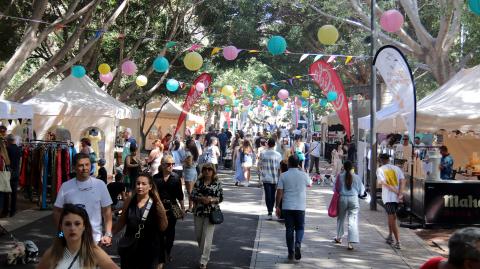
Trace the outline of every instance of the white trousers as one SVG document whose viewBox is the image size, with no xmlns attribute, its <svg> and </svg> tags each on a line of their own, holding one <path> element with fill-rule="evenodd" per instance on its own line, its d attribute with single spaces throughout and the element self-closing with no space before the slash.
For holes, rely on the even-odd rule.
<svg viewBox="0 0 480 269">
<path fill-rule="evenodd" d="M 215 225 L 211 224 L 208 216 L 204 217 L 205 216 L 195 216 L 194 219 L 195 234 L 201 254 L 200 264 L 207 265 L 208 261 L 209 261 L 214 231 Z"/>
</svg>

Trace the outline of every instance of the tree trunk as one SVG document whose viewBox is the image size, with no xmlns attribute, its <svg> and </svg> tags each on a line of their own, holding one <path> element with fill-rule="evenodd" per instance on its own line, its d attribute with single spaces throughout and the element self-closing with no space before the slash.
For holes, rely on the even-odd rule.
<svg viewBox="0 0 480 269">
<path fill-rule="evenodd" d="M 455 68 L 450 61 L 447 53 L 443 53 L 436 51 L 427 51 L 426 53 L 424 62 L 428 65 L 433 76 L 439 85 L 442 85 L 450 79 L 455 73 Z"/>
</svg>

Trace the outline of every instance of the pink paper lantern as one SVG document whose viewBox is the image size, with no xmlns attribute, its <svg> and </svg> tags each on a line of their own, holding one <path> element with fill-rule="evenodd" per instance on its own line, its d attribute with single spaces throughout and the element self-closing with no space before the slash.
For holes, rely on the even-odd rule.
<svg viewBox="0 0 480 269">
<path fill-rule="evenodd" d="M 261 106 L 262 105 L 262 101 L 260 100 L 258 100 L 257 103 L 258 106 Z"/>
<path fill-rule="evenodd" d="M 100 81 L 101 81 L 105 84 L 109 84 L 113 79 L 113 75 L 110 71 L 109 73 L 102 75 L 104 74 L 100 74 L 99 79 L 100 77 Z"/>
<path fill-rule="evenodd" d="M 284 100 L 288 98 L 289 97 L 289 93 L 288 90 L 284 89 L 281 89 L 278 93 L 278 98 L 281 98 L 279 99 Z"/>
<path fill-rule="evenodd" d="M 205 84 L 201 82 L 198 82 L 195 86 L 197 91 L 200 92 L 204 92 L 205 88 Z"/>
<path fill-rule="evenodd" d="M 128 61 L 123 62 L 121 67 L 122 69 L 122 73 L 126 75 L 134 75 L 136 72 L 137 68 L 134 62 L 130 60 L 126 60 Z"/>
<path fill-rule="evenodd" d="M 226 104 L 226 100 L 224 99 L 220 99 L 219 102 L 220 105 L 225 105 Z"/>
<path fill-rule="evenodd" d="M 397 10 L 393 9 L 386 11 L 381 15 L 380 22 L 380 24 L 383 30 L 393 33 L 399 31 L 401 28 L 404 22 L 404 18 L 402 14 Z"/>
<path fill-rule="evenodd" d="M 223 48 L 223 55 L 226 60 L 235 60 L 237 58 L 239 51 L 235 46 L 228 46 Z"/>
<path fill-rule="evenodd" d="M 251 104 L 250 100 L 245 98 L 244 100 L 243 98 L 243 102 L 244 106 L 249 106 Z"/>
<path fill-rule="evenodd" d="M 234 107 L 233 110 L 234 113 L 238 113 L 239 110 L 238 107 Z"/>
<path fill-rule="evenodd" d="M 296 104 L 297 106 L 301 107 L 302 105 L 302 100 L 301 99 L 297 99 Z"/>
</svg>

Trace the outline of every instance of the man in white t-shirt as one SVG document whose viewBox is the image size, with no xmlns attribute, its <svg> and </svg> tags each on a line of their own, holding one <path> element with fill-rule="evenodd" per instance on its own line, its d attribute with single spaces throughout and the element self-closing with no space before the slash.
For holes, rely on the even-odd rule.
<svg viewBox="0 0 480 269">
<path fill-rule="evenodd" d="M 315 170 L 317 174 L 319 174 L 319 170 L 320 150 L 320 146 L 319 137 L 317 136 L 313 136 L 313 140 L 310 145 L 310 162 L 309 173 L 312 173 L 313 169 L 314 165 L 315 166 Z"/>
<path fill-rule="evenodd" d="M 78 153 L 75 157 L 75 164 L 76 178 L 71 179 L 63 183 L 59 191 L 54 205 L 53 214 L 55 225 L 58 225 L 64 204 L 72 204 L 83 208 L 87 211 L 93 231 L 93 240 L 107 246 L 111 245 L 112 232 L 112 216 L 111 207 L 112 201 L 105 183 L 99 179 L 90 176 L 90 169 L 91 165 L 89 155 L 82 153 Z M 103 216 L 104 230 L 105 232 L 102 237 L 102 218 Z"/>
<path fill-rule="evenodd" d="M 406 183 L 404 175 L 400 168 L 389 163 L 390 156 L 387 154 L 379 154 L 379 161 L 381 165 L 377 170 L 377 179 L 382 188 L 382 198 L 388 217 L 389 234 L 386 240 L 387 244 L 392 244 L 394 248 L 401 249 L 399 234 L 397 223 L 396 213 L 398 209 L 398 203 L 403 201 L 403 192 L 405 188 L 405 183 Z M 393 243 L 392 232 L 397 242 L 394 245 Z"/>
</svg>

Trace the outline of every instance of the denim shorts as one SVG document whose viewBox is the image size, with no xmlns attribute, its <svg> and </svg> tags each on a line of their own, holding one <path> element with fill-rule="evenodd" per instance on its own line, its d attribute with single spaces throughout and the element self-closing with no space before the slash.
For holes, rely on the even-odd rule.
<svg viewBox="0 0 480 269">
<path fill-rule="evenodd" d="M 192 168 L 184 168 L 183 172 L 184 180 L 184 181 L 189 182 L 195 182 L 197 178 L 197 172 L 195 167 L 190 167 Z"/>
</svg>

